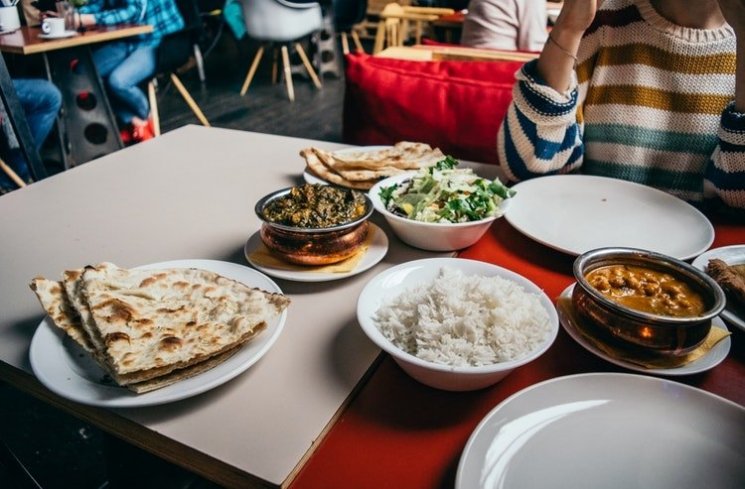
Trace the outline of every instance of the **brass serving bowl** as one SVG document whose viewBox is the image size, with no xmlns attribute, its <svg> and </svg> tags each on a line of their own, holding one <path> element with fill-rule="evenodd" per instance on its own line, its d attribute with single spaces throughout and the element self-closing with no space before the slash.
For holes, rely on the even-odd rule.
<svg viewBox="0 0 745 489">
<path fill-rule="evenodd" d="M 579 256 L 574 262 L 573 271 L 577 283 L 572 294 L 572 303 L 579 317 L 604 339 L 655 353 L 677 355 L 688 353 L 700 345 L 709 333 L 712 319 L 720 313 L 725 305 L 725 296 L 720 286 L 702 271 L 680 260 L 658 253 L 630 248 L 602 248 L 589 251 Z M 704 307 L 704 312 L 696 316 L 676 317 L 644 312 L 630 308 L 608 298 L 590 284 L 586 277 L 592 271 L 608 265 L 624 265 L 644 267 L 669 274 L 683 281 L 702 296 Z"/>
<path fill-rule="evenodd" d="M 372 203 L 367 195 L 363 193 L 365 205 L 363 211 L 359 216 L 352 220 L 331 226 L 318 228 L 293 226 L 270 221 L 264 211 L 269 204 L 276 199 L 284 197 L 292 191 L 292 187 L 279 190 L 266 195 L 255 204 L 255 211 L 258 217 L 263 221 L 260 231 L 261 240 L 271 252 L 282 260 L 296 264 L 314 266 L 333 264 L 344 260 L 356 254 L 365 241 L 367 236 L 369 227 L 368 220 L 374 209 Z M 351 190 L 343 191 L 356 192 Z"/>
</svg>

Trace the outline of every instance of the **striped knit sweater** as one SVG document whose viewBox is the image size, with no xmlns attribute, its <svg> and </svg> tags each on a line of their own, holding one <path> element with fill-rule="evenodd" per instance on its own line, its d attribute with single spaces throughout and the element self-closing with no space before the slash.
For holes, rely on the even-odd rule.
<svg viewBox="0 0 745 489">
<path fill-rule="evenodd" d="M 509 178 L 518 181 L 540 175 L 579 171 L 588 174 L 616 177 L 652 186 L 667 191 L 695 204 L 722 202 L 730 207 L 745 209 L 745 115 L 733 112 L 736 40 L 731 26 L 708 30 L 686 28 L 674 25 L 659 15 L 647 0 L 606 0 L 586 33 L 579 48 L 576 80 L 568 93 L 562 94 L 547 86 L 537 75 L 534 61 L 529 63 L 518 73 L 511 106 L 499 132 L 498 141 L 499 158 Z"/>
</svg>

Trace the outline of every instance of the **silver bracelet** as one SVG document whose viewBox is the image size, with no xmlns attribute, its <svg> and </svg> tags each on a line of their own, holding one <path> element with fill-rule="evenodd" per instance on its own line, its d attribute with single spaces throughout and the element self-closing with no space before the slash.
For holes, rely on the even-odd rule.
<svg viewBox="0 0 745 489">
<path fill-rule="evenodd" d="M 574 66 L 576 67 L 578 63 L 578 59 L 576 55 L 571 53 L 570 51 L 566 49 L 562 46 L 552 37 L 550 33 L 548 35 L 548 40 L 554 44 L 558 49 L 568 56 L 572 58 L 574 62 Z"/>
</svg>

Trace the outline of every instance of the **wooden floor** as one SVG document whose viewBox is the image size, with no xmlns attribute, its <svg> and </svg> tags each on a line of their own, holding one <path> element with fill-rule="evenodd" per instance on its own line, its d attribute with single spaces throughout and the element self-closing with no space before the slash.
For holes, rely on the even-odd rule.
<svg viewBox="0 0 745 489">
<path fill-rule="evenodd" d="M 0 436 L 24 462 L 45 489 L 153 488 L 162 489 L 205 489 L 217 487 L 183 469 L 161 461 L 142 451 L 126 446 L 92 426 L 57 410 L 0 382 Z M 226 32 L 206 59 L 206 84 L 200 83 L 195 70 L 185 72 L 181 78 L 213 126 L 338 142 L 341 142 L 341 118 L 344 82 L 337 78 L 324 78 L 324 89 L 318 90 L 307 80 L 297 75 L 295 83 L 296 101 L 292 104 L 287 97 L 284 84 L 272 84 L 270 80 L 270 59 L 265 61 L 247 95 L 240 98 L 239 91 L 255 48 L 246 42 L 238 43 Z M 171 84 L 161 84 L 159 92 L 159 108 L 164 132 L 189 124 L 199 123 Z M 0 488 L 12 489 L 6 472 L 0 462 Z"/>
<path fill-rule="evenodd" d="M 247 94 L 241 98 L 239 92 L 256 49 L 255 45 L 245 41 L 238 42 L 225 32 L 214 50 L 208 54 L 206 61 L 206 84 L 200 84 L 195 69 L 184 75 L 184 83 L 213 126 L 337 142 L 341 142 L 341 121 L 344 85 L 342 79 L 328 76 L 323 79 L 323 88 L 318 91 L 306 77 L 294 75 L 295 102 L 290 102 L 283 82 L 271 84 L 271 58 L 265 55 Z M 159 91 L 159 106 L 164 131 L 190 124 L 199 124 L 197 119 L 190 111 L 173 86 L 167 86 Z"/>
</svg>

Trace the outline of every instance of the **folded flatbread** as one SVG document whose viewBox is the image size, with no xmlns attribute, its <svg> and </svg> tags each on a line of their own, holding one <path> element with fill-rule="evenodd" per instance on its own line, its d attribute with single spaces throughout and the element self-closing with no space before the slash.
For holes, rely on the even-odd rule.
<svg viewBox="0 0 745 489">
<path fill-rule="evenodd" d="M 742 306 L 745 306 L 745 264 L 741 265 L 729 265 L 721 259 L 712 259 L 708 262 L 707 269 L 707 273 L 727 292 L 734 302 L 738 303 Z"/>
<path fill-rule="evenodd" d="M 358 189 L 369 189 L 380 179 L 398 174 L 407 171 L 414 170 L 433 165 L 446 157 L 439 149 L 430 147 L 428 144 L 403 141 L 392 146 L 373 150 L 362 148 L 358 151 L 348 150 L 341 152 L 330 152 L 314 147 L 303 149 L 300 154 L 305 158 L 309 171 L 319 177 L 332 183 Z"/>
<path fill-rule="evenodd" d="M 266 327 L 266 322 L 280 314 L 290 304 L 287 297 L 253 288 L 211 272 L 193 269 L 137 270 L 122 269 L 108 262 L 93 267 L 65 272 L 60 282 L 39 278 L 33 280 L 31 286 L 53 322 L 92 355 L 107 374 L 117 383 L 138 392 L 146 392 L 189 377 L 213 367 L 228 358 Z"/>
</svg>

